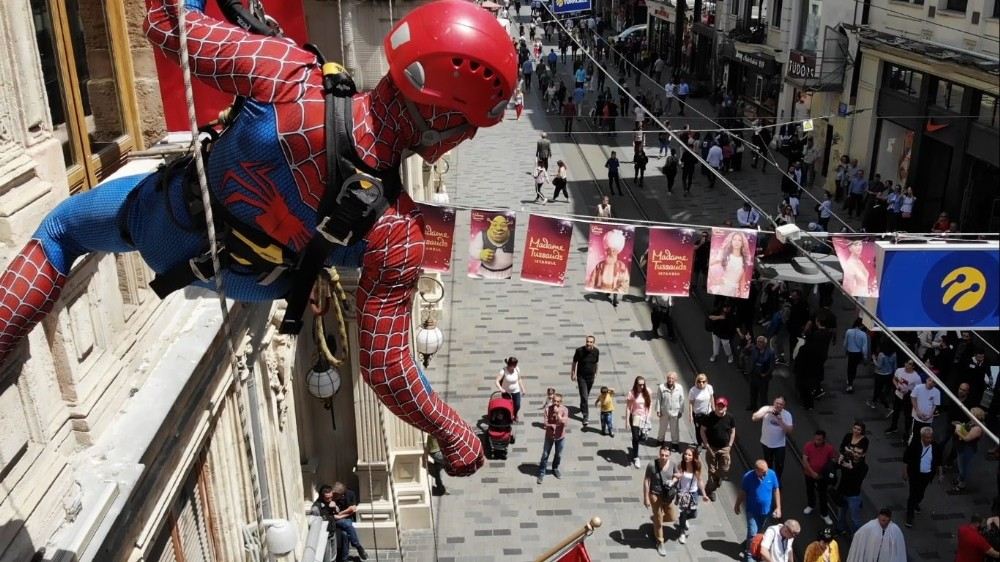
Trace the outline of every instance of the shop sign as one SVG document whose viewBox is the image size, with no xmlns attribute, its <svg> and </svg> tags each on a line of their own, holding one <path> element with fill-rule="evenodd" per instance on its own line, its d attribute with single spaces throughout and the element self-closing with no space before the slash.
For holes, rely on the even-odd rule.
<svg viewBox="0 0 1000 562">
<path fill-rule="evenodd" d="M 790 78 L 807 79 L 812 79 L 816 77 L 816 60 L 814 54 L 801 51 L 792 50 L 789 54 L 789 60 L 787 74 Z"/>
<path fill-rule="evenodd" d="M 673 17 L 674 7 L 666 3 L 653 0 L 646 0 L 646 6 L 650 16 L 669 22 L 671 22 Z"/>
<path fill-rule="evenodd" d="M 591 10 L 591 0 L 553 0 L 553 12 L 556 14 L 561 14 L 572 13 L 582 11 Z"/>
<path fill-rule="evenodd" d="M 768 61 L 766 59 L 759 57 L 754 54 L 740 51 L 736 51 L 736 55 L 735 57 L 738 62 L 751 66 L 762 72 L 765 70 Z"/>
</svg>

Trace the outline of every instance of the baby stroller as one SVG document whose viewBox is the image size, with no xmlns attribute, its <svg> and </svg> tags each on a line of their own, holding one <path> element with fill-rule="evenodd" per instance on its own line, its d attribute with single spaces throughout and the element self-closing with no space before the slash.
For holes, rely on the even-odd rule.
<svg viewBox="0 0 1000 562">
<path fill-rule="evenodd" d="M 513 400 L 510 394 L 496 391 L 491 394 L 488 404 L 486 419 L 483 423 L 487 424 L 485 430 L 487 446 L 487 457 L 497 459 L 507 459 L 508 446 L 516 442 L 512 425 L 514 408 Z"/>
</svg>

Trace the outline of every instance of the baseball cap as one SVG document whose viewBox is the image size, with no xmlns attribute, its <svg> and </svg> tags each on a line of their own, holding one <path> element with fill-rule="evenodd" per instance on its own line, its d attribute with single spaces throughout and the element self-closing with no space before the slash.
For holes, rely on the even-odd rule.
<svg viewBox="0 0 1000 562">
<path fill-rule="evenodd" d="M 715 401 L 716 406 L 717 405 L 722 405 L 728 407 L 729 402 L 727 398 L 723 397 L 718 397 Z"/>
</svg>

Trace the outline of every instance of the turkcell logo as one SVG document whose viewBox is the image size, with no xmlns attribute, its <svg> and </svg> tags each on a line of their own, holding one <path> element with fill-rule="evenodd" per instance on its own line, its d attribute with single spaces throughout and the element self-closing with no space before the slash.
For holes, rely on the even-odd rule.
<svg viewBox="0 0 1000 562">
<path fill-rule="evenodd" d="M 955 250 L 922 250 L 886 251 L 883 264 L 882 281 L 878 306 L 878 316 L 891 327 L 903 329 L 958 329 L 963 328 L 1000 329 L 1000 251 L 966 249 Z"/>
<path fill-rule="evenodd" d="M 553 12 L 557 14 L 562 14 L 590 10 L 592 9 L 591 0 L 553 0 Z"/>
</svg>

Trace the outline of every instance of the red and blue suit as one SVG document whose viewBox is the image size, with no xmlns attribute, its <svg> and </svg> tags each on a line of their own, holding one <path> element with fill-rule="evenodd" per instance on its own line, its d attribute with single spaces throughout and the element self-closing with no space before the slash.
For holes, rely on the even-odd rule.
<svg viewBox="0 0 1000 562">
<path fill-rule="evenodd" d="M 284 38 L 257 36 L 203 14 L 204 0 L 186 0 L 185 21 L 192 74 L 199 80 L 246 100 L 234 121 L 213 144 L 206 164 L 207 180 L 214 197 L 242 226 L 256 229 L 293 251 L 302 251 L 315 232 L 318 206 L 327 186 L 323 73 L 316 56 Z M 53 307 L 74 261 L 88 252 L 139 252 L 151 268 L 160 274 L 207 251 L 205 229 L 191 216 L 181 174 L 173 174 L 168 182 L 158 172 L 109 180 L 90 191 L 66 199 L 49 214 L 0 278 L 0 362 Z M 396 416 L 437 438 L 453 475 L 470 474 L 483 464 L 480 440 L 458 414 L 436 395 L 414 361 L 410 340 L 412 299 L 424 251 L 422 218 L 412 200 L 402 192 L 361 241 L 334 251 L 327 261 L 334 265 L 362 267 L 357 297 L 361 376 Z M 475 133 L 461 112 L 422 103 L 414 104 L 423 122 L 405 108 L 400 90 L 387 74 L 372 91 L 357 94 L 352 100 L 353 139 L 358 160 L 376 171 L 398 166 L 405 149 L 412 149 L 431 161 Z M 266 301 L 284 297 L 291 283 L 282 277 L 267 285 L 258 284 L 258 274 L 232 263 L 223 276 L 226 295 L 239 301 Z M 178 15 L 172 2 L 147 0 L 146 34 L 153 46 L 175 61 L 179 56 Z M 428 146 L 420 145 L 421 129 L 445 130 L 465 125 L 462 133 Z M 214 280 L 194 283 L 214 290 Z"/>
</svg>

